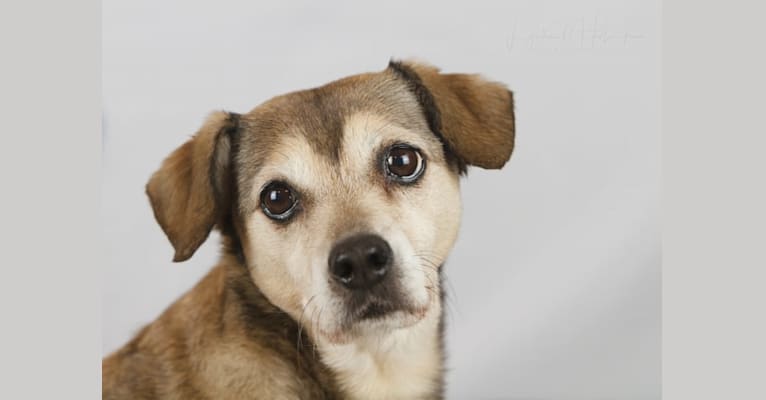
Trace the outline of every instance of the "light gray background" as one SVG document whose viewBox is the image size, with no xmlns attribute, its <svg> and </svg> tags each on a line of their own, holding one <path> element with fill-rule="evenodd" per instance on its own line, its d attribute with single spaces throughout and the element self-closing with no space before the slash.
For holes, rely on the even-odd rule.
<svg viewBox="0 0 766 400">
<path fill-rule="evenodd" d="M 243 112 L 274 95 L 322 84 L 345 75 L 384 68 L 389 57 L 417 57 L 451 72 L 477 72 L 508 84 L 517 96 L 517 147 L 511 161 L 501 173 L 472 169 L 463 183 L 464 217 L 460 239 L 446 267 L 450 285 L 448 394 L 450 398 L 601 399 L 658 399 L 660 394 L 659 95 L 659 3 L 638 1 L 474 2 L 460 6 L 388 2 L 376 8 L 338 2 L 293 6 L 250 2 L 119 2 L 103 1 L 104 175 L 102 213 L 106 246 L 103 303 L 103 352 L 113 351 L 207 272 L 218 254 L 214 235 L 188 263 L 171 264 L 172 249 L 154 220 L 142 187 L 164 157 L 193 133 L 209 111 L 220 108 Z"/>
</svg>

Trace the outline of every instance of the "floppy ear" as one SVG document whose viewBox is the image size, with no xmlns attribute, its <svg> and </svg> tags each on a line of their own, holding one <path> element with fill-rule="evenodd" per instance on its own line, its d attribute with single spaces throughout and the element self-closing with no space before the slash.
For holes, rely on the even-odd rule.
<svg viewBox="0 0 766 400">
<path fill-rule="evenodd" d="M 174 262 L 186 261 L 206 239 L 213 227 L 221 218 L 224 205 L 230 192 L 230 157 L 231 136 L 236 132 L 239 115 L 220 111 L 211 114 L 202 127 L 192 138 L 168 156 L 146 185 L 146 190 L 156 219 L 175 249 Z"/>
<path fill-rule="evenodd" d="M 430 128 L 440 139 L 448 152 L 453 153 L 458 159 L 460 169 L 464 171 L 465 165 L 473 165 L 488 169 L 499 169 L 508 161 L 513 150 L 515 129 L 513 95 L 504 85 L 486 80 L 477 75 L 461 74 L 443 74 L 435 67 L 416 63 L 391 61 L 389 67 L 405 80 L 422 107 Z"/>
</svg>

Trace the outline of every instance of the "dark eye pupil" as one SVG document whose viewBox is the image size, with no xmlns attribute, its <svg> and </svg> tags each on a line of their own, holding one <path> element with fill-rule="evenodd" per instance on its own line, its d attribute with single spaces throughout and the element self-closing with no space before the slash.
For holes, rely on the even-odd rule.
<svg viewBox="0 0 766 400">
<path fill-rule="evenodd" d="M 418 155 L 414 149 L 406 148 L 395 148 L 390 150 L 387 160 L 388 168 L 392 174 L 402 177 L 406 177 L 412 175 L 417 172 L 418 164 Z"/>
<path fill-rule="evenodd" d="M 267 189 L 264 198 L 264 206 L 273 214 L 278 215 L 287 212 L 292 206 L 294 202 L 293 196 L 291 192 L 287 187 L 277 186 Z"/>
</svg>

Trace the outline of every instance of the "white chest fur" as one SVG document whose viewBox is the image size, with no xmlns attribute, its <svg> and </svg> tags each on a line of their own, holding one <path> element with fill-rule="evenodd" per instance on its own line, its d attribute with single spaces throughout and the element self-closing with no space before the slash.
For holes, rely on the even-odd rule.
<svg viewBox="0 0 766 400">
<path fill-rule="evenodd" d="M 433 307 L 423 319 L 411 327 L 399 329 L 381 335 L 360 338 L 350 343 L 339 345 L 325 344 L 319 346 L 323 361 L 335 372 L 343 391 L 349 398 L 370 400 L 385 399 L 421 399 L 433 392 L 439 376 L 442 372 L 442 361 L 439 347 L 438 326 L 441 311 L 437 307 Z"/>
</svg>

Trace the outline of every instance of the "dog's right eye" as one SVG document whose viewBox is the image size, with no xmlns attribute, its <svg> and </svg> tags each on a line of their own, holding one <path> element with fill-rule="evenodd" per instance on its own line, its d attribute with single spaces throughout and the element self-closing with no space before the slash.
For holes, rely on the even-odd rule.
<svg viewBox="0 0 766 400">
<path fill-rule="evenodd" d="M 271 182 L 261 191 L 261 206 L 265 214 L 269 217 L 276 220 L 286 220 L 294 213 L 298 200 L 293 190 L 286 184 L 282 182 Z"/>
</svg>

